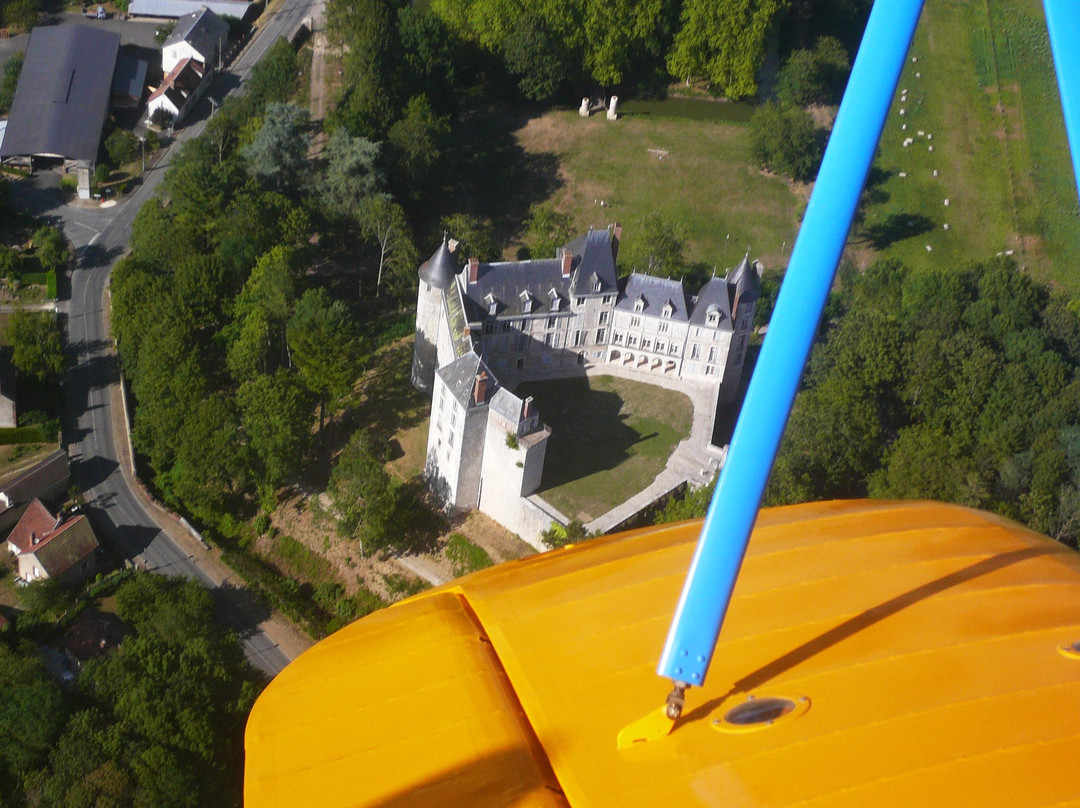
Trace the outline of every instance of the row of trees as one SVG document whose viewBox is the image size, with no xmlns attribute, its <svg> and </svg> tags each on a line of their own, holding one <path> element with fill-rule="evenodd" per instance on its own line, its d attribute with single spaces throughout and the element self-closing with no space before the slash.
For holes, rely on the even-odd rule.
<svg viewBox="0 0 1080 808">
<path fill-rule="evenodd" d="M 625 83 L 662 83 L 668 75 L 678 80 L 706 79 L 716 93 L 736 99 L 755 95 L 758 74 L 788 6 L 787 0 L 731 0 L 721 3 L 704 0 L 682 0 L 678 2 L 646 2 L 586 0 L 554 0 L 542 3 L 509 3 L 498 0 L 432 0 L 431 9 L 458 37 L 500 60 L 528 99 L 547 100 L 572 85 L 611 87 Z"/>
<path fill-rule="evenodd" d="M 185 143 L 163 183 L 167 200 L 158 197 L 145 204 L 134 221 L 130 255 L 115 267 L 112 284 L 113 320 L 120 356 L 138 405 L 132 431 L 137 450 L 147 459 L 162 497 L 214 525 L 225 511 L 239 509 L 256 491 L 271 506 L 275 489 L 299 467 L 310 439 L 315 404 L 326 405 L 349 390 L 366 355 L 357 321 L 348 306 L 306 282 L 303 270 L 312 258 L 311 234 L 325 221 L 318 200 L 308 196 L 309 185 L 291 172 L 296 165 L 289 156 L 277 172 L 267 166 L 275 147 L 266 145 L 298 119 L 294 109 L 285 103 L 298 71 L 292 46 L 281 39 L 252 75 L 246 95 L 225 104 L 210 121 L 204 136 Z"/>
<path fill-rule="evenodd" d="M 62 689 L 45 667 L 39 649 L 28 640 L 0 645 L 0 733 L 0 801 L 3 805 L 148 807 L 153 806 L 240 806 L 241 799 L 244 722 L 264 680 L 248 665 L 235 638 L 215 624 L 211 594 L 196 582 L 142 574 L 125 583 L 116 595 L 116 613 L 136 631 L 114 652 L 85 664 L 70 690 Z"/>
</svg>

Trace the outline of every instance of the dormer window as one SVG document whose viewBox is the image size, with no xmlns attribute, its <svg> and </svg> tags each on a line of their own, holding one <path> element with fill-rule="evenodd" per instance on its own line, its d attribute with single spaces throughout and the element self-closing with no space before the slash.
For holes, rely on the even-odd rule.
<svg viewBox="0 0 1080 808">
<path fill-rule="evenodd" d="M 498 305 L 498 301 L 492 293 L 488 293 L 484 299 L 487 304 L 488 312 L 489 315 L 493 316 L 497 314 Z"/>
<path fill-rule="evenodd" d="M 527 290 L 522 292 L 519 296 L 522 302 L 522 309 L 523 313 L 531 313 L 533 305 L 533 298 Z"/>
<path fill-rule="evenodd" d="M 597 292 L 601 290 L 602 284 L 600 279 L 598 276 L 594 276 L 592 287 L 593 291 Z"/>
<path fill-rule="evenodd" d="M 640 294 L 634 303 L 634 310 L 636 313 L 640 313 L 644 311 L 645 305 L 645 298 Z"/>
<path fill-rule="evenodd" d="M 719 324 L 720 320 L 720 312 L 717 306 L 714 304 L 709 306 L 706 313 L 706 323 L 710 326 L 715 326 Z"/>
<path fill-rule="evenodd" d="M 549 290 L 550 307 L 551 311 L 559 311 L 560 309 L 561 299 L 557 290 L 554 287 Z"/>
<path fill-rule="evenodd" d="M 665 304 L 662 309 L 662 316 L 665 318 L 671 318 L 674 312 L 674 307 L 672 301 L 668 300 Z"/>
</svg>

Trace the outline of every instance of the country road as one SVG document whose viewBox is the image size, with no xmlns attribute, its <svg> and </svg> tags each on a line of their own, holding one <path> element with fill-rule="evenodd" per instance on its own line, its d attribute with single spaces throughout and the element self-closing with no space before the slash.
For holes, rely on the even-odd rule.
<svg viewBox="0 0 1080 808">
<path fill-rule="evenodd" d="M 202 552 L 193 538 L 177 531 L 165 514 L 150 515 L 145 495 L 140 498 L 120 463 L 129 457 L 117 392 L 118 368 L 107 331 L 106 288 L 111 268 L 127 248 L 132 222 L 141 205 L 152 196 L 167 169 L 171 156 L 184 140 L 201 134 L 212 106 L 206 98 L 164 156 L 145 176 L 142 185 L 128 198 L 108 208 L 52 204 L 40 188 L 15 190 L 14 199 L 26 198 L 30 211 L 55 217 L 76 249 L 77 261 L 74 270 L 60 283 L 58 307 L 65 322 L 70 368 L 63 381 L 64 395 L 63 439 L 72 462 L 72 478 L 85 492 L 94 524 L 126 556 L 145 569 L 192 578 L 214 590 L 220 618 L 241 637 L 248 660 L 273 677 L 307 644 L 279 618 L 262 609 L 244 589 L 229 584 L 218 560 Z M 253 67 L 279 36 L 291 36 L 306 18 L 321 15 L 321 0 L 287 0 L 263 25 L 230 69 L 217 77 L 209 95 L 218 103 L 241 87 Z"/>
</svg>

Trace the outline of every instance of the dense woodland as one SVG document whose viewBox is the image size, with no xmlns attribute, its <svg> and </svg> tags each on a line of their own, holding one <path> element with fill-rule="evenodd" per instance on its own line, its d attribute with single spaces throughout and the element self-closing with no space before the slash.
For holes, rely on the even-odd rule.
<svg viewBox="0 0 1080 808">
<path fill-rule="evenodd" d="M 130 579 L 116 594 L 116 612 L 134 631 L 114 653 L 86 662 L 72 683 L 62 686 L 47 672 L 41 651 L 29 638 L 0 641 L 0 769 L 0 805 L 78 808 L 137 808 L 233 806 L 241 805 L 243 729 L 247 714 L 265 681 L 247 664 L 236 640 L 216 623 L 210 592 L 196 582 L 145 574 Z M 24 624 L 46 625 L 71 606 L 70 596 L 53 585 L 35 584 Z"/>
<path fill-rule="evenodd" d="M 851 497 L 933 499 L 993 510 L 1074 546 L 1080 533 L 1080 304 L 1029 278 L 1009 258 L 999 257 L 965 266 L 913 271 L 892 260 L 880 261 L 862 273 L 845 267 L 839 288 L 833 293 L 766 492 L 765 505 Z M 712 490 L 703 489 L 667 506 L 659 518 L 667 521 L 703 515 Z"/>
</svg>

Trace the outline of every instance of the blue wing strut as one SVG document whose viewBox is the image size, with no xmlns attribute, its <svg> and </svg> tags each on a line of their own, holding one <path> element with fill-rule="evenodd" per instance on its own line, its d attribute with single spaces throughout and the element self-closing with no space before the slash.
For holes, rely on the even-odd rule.
<svg viewBox="0 0 1080 808">
<path fill-rule="evenodd" d="M 1071 151 L 1075 178 L 1080 192 L 1080 5 L 1074 0 L 1044 0 L 1044 7 L 1063 108 L 1067 134 Z"/>
<path fill-rule="evenodd" d="M 747 394 L 660 661 L 657 673 L 674 680 L 679 694 L 685 685 L 703 685 L 765 487 L 877 145 L 922 7 L 922 0 L 877 0 L 873 7 L 803 221 L 766 338 Z M 1077 0 L 1061 0 L 1060 6 L 1072 5 Z"/>
</svg>

